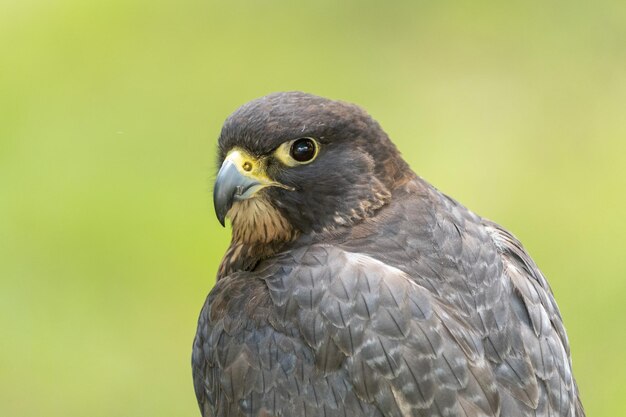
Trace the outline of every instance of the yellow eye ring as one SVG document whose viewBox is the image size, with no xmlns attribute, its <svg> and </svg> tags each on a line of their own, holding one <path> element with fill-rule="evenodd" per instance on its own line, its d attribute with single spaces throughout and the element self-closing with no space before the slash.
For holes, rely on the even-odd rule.
<svg viewBox="0 0 626 417">
<path fill-rule="evenodd" d="M 308 137 L 302 137 L 284 143 L 279 146 L 274 153 L 275 157 L 284 164 L 291 167 L 307 164 L 315 160 L 319 152 L 319 144 L 315 139 Z"/>
</svg>

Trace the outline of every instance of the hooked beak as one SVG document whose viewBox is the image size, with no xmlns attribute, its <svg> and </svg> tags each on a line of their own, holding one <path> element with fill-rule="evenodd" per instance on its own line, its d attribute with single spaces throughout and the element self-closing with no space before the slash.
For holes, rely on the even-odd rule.
<svg viewBox="0 0 626 417">
<path fill-rule="evenodd" d="M 275 186 L 291 190 L 292 188 L 271 180 L 267 175 L 263 161 L 251 155 L 244 150 L 235 148 L 228 153 L 218 173 L 214 187 L 213 196 L 216 215 L 221 225 L 225 227 L 225 219 L 229 210 L 235 202 L 245 200 L 252 197 L 260 190 L 266 187 Z"/>
</svg>

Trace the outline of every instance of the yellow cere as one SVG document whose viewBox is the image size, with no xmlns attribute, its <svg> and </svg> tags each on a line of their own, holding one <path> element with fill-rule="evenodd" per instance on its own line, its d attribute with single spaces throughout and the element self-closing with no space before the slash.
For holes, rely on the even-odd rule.
<svg viewBox="0 0 626 417">
<path fill-rule="evenodd" d="M 237 147 L 229 151 L 224 161 L 229 161 L 233 163 L 243 175 L 250 178 L 254 178 L 265 184 L 275 183 L 267 176 L 265 157 L 256 157 L 245 150 Z"/>
</svg>

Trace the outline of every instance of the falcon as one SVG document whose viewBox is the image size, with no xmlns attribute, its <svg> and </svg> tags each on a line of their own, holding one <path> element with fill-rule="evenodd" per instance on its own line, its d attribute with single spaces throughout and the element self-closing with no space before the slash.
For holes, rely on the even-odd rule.
<svg viewBox="0 0 626 417">
<path fill-rule="evenodd" d="M 195 392 L 203 417 L 249 416 L 270 417 L 365 416 L 370 417 L 585 416 L 572 370 L 569 343 L 558 308 L 546 279 L 518 240 L 502 227 L 475 214 L 413 173 L 377 122 L 358 106 L 298 92 L 271 94 L 243 105 L 226 120 L 219 139 L 219 169 L 214 188 L 215 212 L 223 226 L 227 217 L 232 225 L 232 240 L 218 270 L 217 280 L 202 309 L 193 346 L 192 363 Z"/>
</svg>

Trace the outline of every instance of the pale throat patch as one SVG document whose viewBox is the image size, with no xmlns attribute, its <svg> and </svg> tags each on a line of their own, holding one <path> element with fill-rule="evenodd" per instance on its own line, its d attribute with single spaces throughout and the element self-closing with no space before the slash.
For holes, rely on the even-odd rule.
<svg viewBox="0 0 626 417">
<path fill-rule="evenodd" d="M 260 195 L 246 200 L 235 202 L 229 211 L 227 216 L 231 219 L 232 225 L 233 241 L 239 243 L 268 243 L 278 241 L 289 241 L 295 238 L 297 234 L 296 232 L 282 214 L 263 196 Z"/>
</svg>

